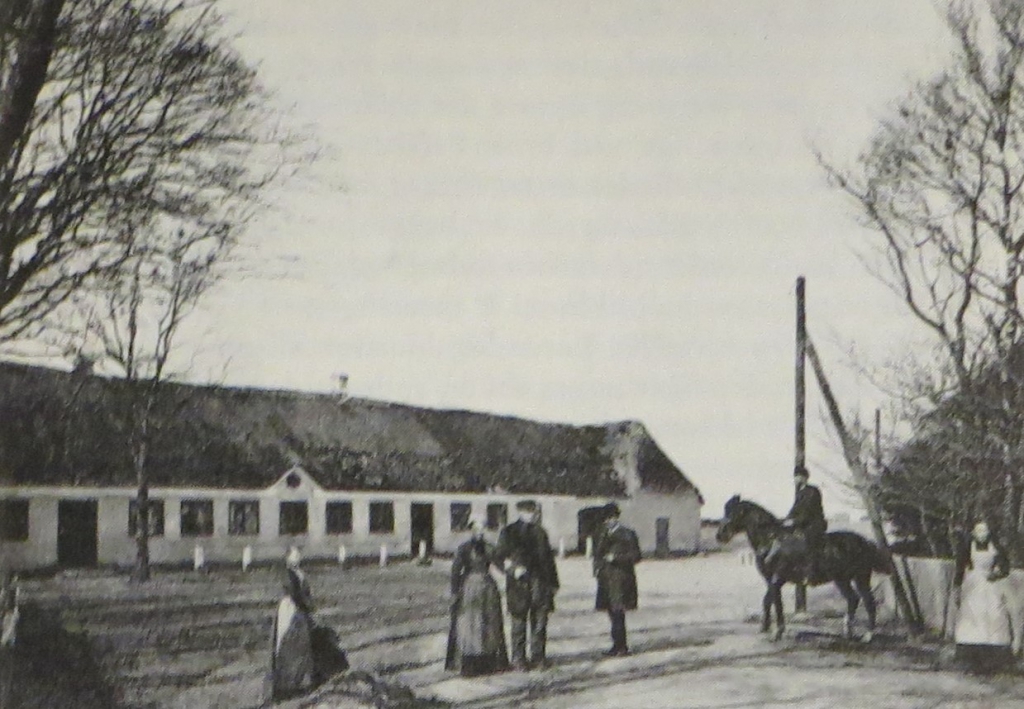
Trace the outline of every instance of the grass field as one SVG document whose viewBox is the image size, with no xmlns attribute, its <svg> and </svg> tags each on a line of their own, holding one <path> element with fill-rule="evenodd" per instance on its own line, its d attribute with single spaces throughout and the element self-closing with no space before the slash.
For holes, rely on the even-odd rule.
<svg viewBox="0 0 1024 709">
<path fill-rule="evenodd" d="M 249 572 L 233 571 L 155 573 L 153 580 L 145 585 L 130 584 L 126 578 L 101 572 L 68 574 L 26 583 L 23 594 L 29 599 L 26 634 L 45 637 L 54 633 L 37 625 L 46 621 L 64 636 L 63 646 L 74 638 L 90 647 L 97 685 L 105 684 L 119 705 L 129 707 L 186 706 L 258 706 L 269 655 L 272 612 L 280 595 L 279 576 L 268 568 Z M 406 563 L 383 570 L 367 567 L 342 570 L 335 566 L 310 566 L 308 570 L 318 606 L 317 620 L 340 629 L 348 650 L 370 662 L 363 668 L 386 674 L 411 665 L 384 652 L 376 658 L 372 648 L 397 645 L 443 631 L 447 626 L 447 570 L 439 566 L 421 567 Z M 46 647 L 32 653 L 38 665 L 46 666 Z M 68 660 L 55 656 L 57 664 Z"/>
</svg>

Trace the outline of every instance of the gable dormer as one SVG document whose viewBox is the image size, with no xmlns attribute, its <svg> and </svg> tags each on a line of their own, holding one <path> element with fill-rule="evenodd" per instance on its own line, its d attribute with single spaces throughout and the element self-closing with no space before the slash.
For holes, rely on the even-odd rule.
<svg viewBox="0 0 1024 709">
<path fill-rule="evenodd" d="M 280 476 L 277 481 L 267 488 L 267 492 L 280 499 L 304 499 L 323 493 L 323 489 L 315 479 L 299 465 L 295 465 Z"/>
</svg>

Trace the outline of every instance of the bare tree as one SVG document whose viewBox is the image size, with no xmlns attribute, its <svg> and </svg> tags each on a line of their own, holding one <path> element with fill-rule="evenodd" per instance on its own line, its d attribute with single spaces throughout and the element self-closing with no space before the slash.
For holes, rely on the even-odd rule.
<svg viewBox="0 0 1024 709">
<path fill-rule="evenodd" d="M 1019 389 L 1021 372 L 1004 365 L 1024 335 L 1024 313 L 1020 300 L 1024 263 L 1024 4 L 1013 0 L 951 0 L 945 18 L 956 48 L 949 68 L 930 80 L 915 85 L 895 106 L 851 168 L 842 168 L 818 154 L 831 182 L 853 200 L 871 246 L 866 259 L 873 272 L 892 288 L 904 305 L 935 337 L 942 356 L 929 381 L 916 380 L 908 396 L 926 395 L 933 407 L 952 396 L 999 441 L 985 443 L 986 460 L 995 460 L 1004 473 L 999 484 L 1014 510 L 1006 509 L 1007 532 L 1018 534 L 1024 477 L 1018 465 L 1024 414 L 1008 391 Z M 1005 387 L 989 386 L 994 367 Z M 961 437 L 960 442 L 979 450 L 982 443 Z M 978 427 L 968 427 L 971 437 Z"/>
<path fill-rule="evenodd" d="M 93 288 L 76 294 L 75 300 L 80 309 L 87 311 L 83 350 L 108 368 L 113 367 L 123 379 L 125 387 L 123 424 L 126 443 L 137 483 L 136 514 L 137 561 L 134 576 L 141 581 L 149 579 L 149 484 L 147 465 L 153 430 L 155 408 L 160 405 L 163 386 L 172 376 L 169 365 L 181 326 L 203 297 L 221 278 L 233 245 L 225 230 L 213 226 L 201 232 L 188 232 L 178 227 L 167 233 L 156 223 L 140 225 L 124 236 L 125 251 L 122 255 L 122 268 L 95 280 Z"/>
<path fill-rule="evenodd" d="M 223 36 L 213 0 L 80 0 L 63 6 L 47 64 L 4 33 L 0 54 L 0 108 L 0 266 L 0 342 L 33 334 L 50 314 L 90 280 L 126 265 L 124 235 L 136 225 L 158 217 L 164 233 L 222 231 L 231 239 L 244 225 L 258 199 L 260 188 L 276 175 L 294 141 L 279 130 L 253 68 L 240 58 Z M 33 0 L 38 9 L 23 15 L 51 17 L 60 3 Z M 34 98 L 32 88 L 42 67 L 46 72 Z M 12 15 L 15 4 L 4 3 L 0 15 Z M 39 20 L 37 34 L 45 34 L 45 22 Z M 20 43 L 35 46 L 27 35 Z"/>
</svg>

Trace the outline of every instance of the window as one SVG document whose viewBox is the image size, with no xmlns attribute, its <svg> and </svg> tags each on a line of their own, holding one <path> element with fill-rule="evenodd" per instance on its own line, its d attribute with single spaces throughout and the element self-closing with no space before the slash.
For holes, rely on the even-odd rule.
<svg viewBox="0 0 1024 709">
<path fill-rule="evenodd" d="M 303 535 L 307 533 L 308 525 L 308 504 L 304 501 L 289 501 L 280 503 L 280 523 L 279 530 L 281 535 Z"/>
<path fill-rule="evenodd" d="M 508 506 L 504 503 L 488 503 L 486 510 L 487 528 L 493 530 L 499 529 L 507 524 L 508 514 Z"/>
<path fill-rule="evenodd" d="M 369 506 L 369 529 L 370 533 L 392 533 L 394 530 L 394 507 L 392 502 L 371 502 Z"/>
<path fill-rule="evenodd" d="M 158 537 L 164 535 L 164 501 L 149 499 L 147 504 L 148 510 L 147 517 L 149 537 Z M 129 537 L 136 537 L 138 533 L 138 504 L 137 500 L 133 499 L 129 501 L 128 512 L 128 523 L 127 528 Z"/>
<path fill-rule="evenodd" d="M 246 536 L 254 536 L 259 534 L 259 502 L 255 500 L 230 500 L 229 505 L 229 512 L 228 529 L 229 535 Z"/>
<path fill-rule="evenodd" d="M 213 536 L 213 501 L 208 499 L 186 499 L 181 501 L 181 536 L 188 537 Z"/>
<path fill-rule="evenodd" d="M 29 540 L 29 500 L 0 500 L 0 541 L 16 542 Z"/>
<path fill-rule="evenodd" d="M 347 501 L 336 501 L 334 502 L 328 502 L 325 509 L 326 515 L 326 534 L 346 534 L 352 532 L 352 503 Z"/>
<path fill-rule="evenodd" d="M 470 503 L 454 502 L 450 506 L 451 531 L 463 531 L 468 530 L 470 525 L 471 507 Z"/>
</svg>

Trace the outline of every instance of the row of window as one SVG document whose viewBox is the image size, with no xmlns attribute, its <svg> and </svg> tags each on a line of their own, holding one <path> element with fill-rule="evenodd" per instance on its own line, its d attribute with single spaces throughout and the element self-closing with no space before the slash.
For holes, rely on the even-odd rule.
<svg viewBox="0 0 1024 709">
<path fill-rule="evenodd" d="M 180 528 L 182 537 L 213 536 L 213 499 L 185 499 L 181 501 Z M 28 500 L 0 500 L 0 541 L 27 541 L 29 535 Z M 228 534 L 239 536 L 252 536 L 260 534 L 260 508 L 258 500 L 229 500 L 228 517 Z M 279 504 L 279 530 L 282 535 L 307 535 L 309 522 L 308 503 L 304 501 L 284 501 Z M 347 534 L 353 531 L 351 501 L 332 501 L 325 504 L 325 533 L 329 535 Z M 388 500 L 369 503 L 369 532 L 383 534 L 394 533 L 394 503 Z M 164 501 L 151 499 L 148 504 L 147 526 L 151 537 L 163 536 L 165 522 Z M 450 524 L 452 531 L 465 531 L 470 527 L 471 504 L 467 502 L 452 502 L 450 506 Z M 507 522 L 507 505 L 503 503 L 490 503 L 486 508 L 487 527 L 497 530 Z M 129 536 L 136 537 L 140 525 L 138 504 L 132 499 L 128 507 L 127 529 Z"/>
<path fill-rule="evenodd" d="M 181 501 L 180 528 L 182 537 L 195 537 L 212 536 L 214 532 L 213 513 L 213 499 L 185 499 Z M 230 500 L 228 510 L 228 534 L 235 536 L 254 536 L 260 533 L 260 508 L 258 500 Z M 308 533 L 309 520 L 308 503 L 303 501 L 284 501 L 279 504 L 279 533 L 283 535 L 302 535 Z M 325 516 L 325 533 L 331 535 L 352 533 L 353 529 L 352 520 L 352 503 L 348 501 L 335 501 L 326 503 Z M 390 533 L 394 531 L 394 519 L 393 502 L 370 502 L 370 533 Z M 151 500 L 148 505 L 148 519 L 149 537 L 162 536 L 164 532 L 164 503 L 160 500 Z M 134 499 L 129 503 L 128 536 L 136 536 L 139 528 L 138 503 Z"/>
</svg>

